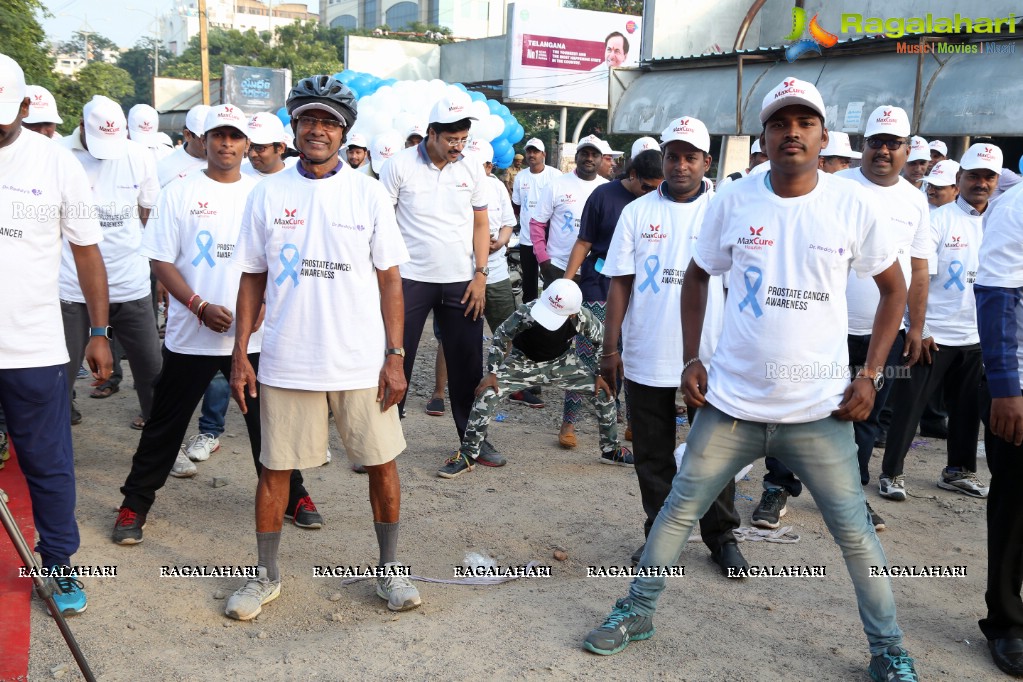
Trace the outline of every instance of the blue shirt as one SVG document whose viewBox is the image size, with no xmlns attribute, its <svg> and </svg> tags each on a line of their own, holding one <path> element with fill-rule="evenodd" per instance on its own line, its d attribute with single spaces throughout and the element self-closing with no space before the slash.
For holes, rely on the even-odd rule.
<svg viewBox="0 0 1023 682">
<path fill-rule="evenodd" d="M 592 244 L 590 251 L 580 269 L 580 287 L 584 301 L 606 301 L 610 284 L 610 278 L 601 276 L 596 267 L 598 260 L 602 263 L 606 256 L 619 218 L 624 208 L 638 197 L 624 187 L 621 181 L 616 179 L 595 189 L 587 200 L 582 213 L 578 238 Z"/>
</svg>

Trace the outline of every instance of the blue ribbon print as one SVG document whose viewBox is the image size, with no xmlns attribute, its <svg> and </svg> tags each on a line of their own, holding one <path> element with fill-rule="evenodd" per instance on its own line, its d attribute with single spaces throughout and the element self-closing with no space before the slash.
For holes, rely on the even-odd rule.
<svg viewBox="0 0 1023 682">
<path fill-rule="evenodd" d="M 291 278 L 294 286 L 299 286 L 298 273 L 296 267 L 300 262 L 300 255 L 298 247 L 296 245 L 288 243 L 283 245 L 279 257 L 284 268 L 274 281 L 277 286 L 282 285 L 287 278 Z M 290 252 L 290 257 L 285 254 Z"/>
<path fill-rule="evenodd" d="M 646 274 L 646 278 L 638 287 L 638 292 L 643 292 L 647 287 L 651 288 L 654 294 L 659 293 L 660 289 L 656 280 L 660 270 L 659 256 L 653 255 L 646 258 L 643 267 Z"/>
<path fill-rule="evenodd" d="M 962 292 L 965 288 L 964 284 L 961 279 L 961 277 L 965 271 L 964 264 L 958 260 L 952 260 L 948 269 L 949 279 L 944 285 L 944 289 L 948 289 L 954 285 Z"/>
<path fill-rule="evenodd" d="M 215 262 L 210 254 L 210 250 L 214 243 L 213 235 L 208 231 L 204 230 L 198 233 L 195 240 L 199 251 L 198 255 L 193 259 L 191 263 L 193 267 L 197 267 L 204 259 L 210 267 L 215 267 Z"/>
<path fill-rule="evenodd" d="M 743 311 L 747 306 L 751 307 L 753 314 L 758 318 L 762 316 L 763 312 L 757 301 L 756 296 L 761 286 L 762 280 L 762 271 L 757 267 L 750 267 L 745 272 L 743 276 L 746 288 L 746 296 L 739 302 L 739 310 Z M 755 280 L 751 279 L 751 275 L 755 275 Z"/>
<path fill-rule="evenodd" d="M 571 211 L 567 211 L 564 216 L 564 221 L 561 229 L 564 233 L 568 233 L 573 231 L 574 225 L 574 216 Z"/>
</svg>

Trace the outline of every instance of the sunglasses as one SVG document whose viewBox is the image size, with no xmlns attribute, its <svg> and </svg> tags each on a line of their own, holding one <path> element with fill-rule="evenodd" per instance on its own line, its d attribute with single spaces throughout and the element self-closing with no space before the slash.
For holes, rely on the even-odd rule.
<svg viewBox="0 0 1023 682">
<path fill-rule="evenodd" d="M 869 147 L 876 150 L 886 146 L 888 150 L 894 151 L 899 149 L 903 145 L 908 145 L 910 142 L 896 139 L 884 140 L 872 137 L 865 140 Z"/>
<path fill-rule="evenodd" d="M 308 116 L 300 116 L 294 119 L 298 125 L 304 128 L 313 129 L 319 125 L 326 131 L 336 131 L 341 128 L 342 124 L 339 120 L 331 118 L 320 118 Z"/>
</svg>

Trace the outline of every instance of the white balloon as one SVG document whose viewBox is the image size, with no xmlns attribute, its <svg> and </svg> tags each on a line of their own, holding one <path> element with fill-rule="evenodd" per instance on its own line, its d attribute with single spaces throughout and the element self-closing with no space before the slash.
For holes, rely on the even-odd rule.
<svg viewBox="0 0 1023 682">
<path fill-rule="evenodd" d="M 485 136 L 488 141 L 491 141 L 498 137 L 500 137 L 504 130 L 505 126 L 504 120 L 499 116 L 495 114 L 488 114 L 486 121 Z"/>
<path fill-rule="evenodd" d="M 470 115 L 482 122 L 491 114 L 485 102 L 481 101 L 474 101 L 470 107 Z"/>
</svg>

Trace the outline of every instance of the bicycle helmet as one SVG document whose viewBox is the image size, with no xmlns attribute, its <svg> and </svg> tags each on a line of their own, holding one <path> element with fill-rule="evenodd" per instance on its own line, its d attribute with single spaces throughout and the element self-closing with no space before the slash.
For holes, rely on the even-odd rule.
<svg viewBox="0 0 1023 682">
<path fill-rule="evenodd" d="M 286 103 L 286 108 L 289 115 L 293 117 L 312 109 L 319 109 L 339 117 L 349 130 L 354 124 L 357 117 L 357 104 L 355 96 L 347 86 L 329 75 L 318 75 L 303 79 L 292 88 Z"/>
</svg>

